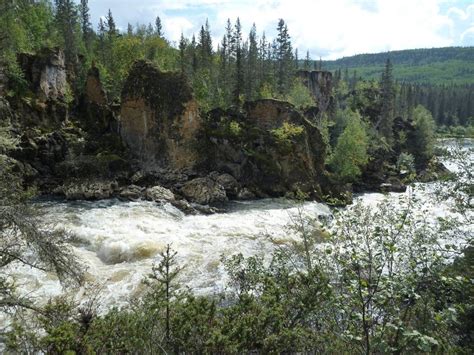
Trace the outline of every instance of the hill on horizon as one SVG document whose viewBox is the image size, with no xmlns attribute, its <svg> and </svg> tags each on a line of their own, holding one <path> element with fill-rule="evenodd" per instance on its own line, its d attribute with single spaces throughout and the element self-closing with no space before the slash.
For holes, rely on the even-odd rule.
<svg viewBox="0 0 474 355">
<path fill-rule="evenodd" d="M 341 69 L 343 76 L 346 69 L 351 77 L 355 69 L 357 77 L 370 79 L 374 78 L 376 79 L 380 78 L 382 72 L 386 61 L 389 57 L 393 65 L 393 72 L 395 80 L 406 82 L 443 85 L 456 84 L 474 84 L 474 46 L 468 47 L 452 47 L 402 50 L 370 54 L 361 54 L 328 61 L 322 61 L 322 69 L 332 71 Z"/>
</svg>

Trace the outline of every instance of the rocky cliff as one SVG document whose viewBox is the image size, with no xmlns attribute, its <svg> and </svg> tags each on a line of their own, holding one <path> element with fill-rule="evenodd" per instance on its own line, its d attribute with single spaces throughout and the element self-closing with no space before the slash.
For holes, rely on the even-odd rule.
<svg viewBox="0 0 474 355">
<path fill-rule="evenodd" d="M 123 87 L 120 106 L 110 104 L 101 81 L 99 70 L 93 66 L 88 72 L 82 94 L 69 100 L 69 84 L 62 51 L 46 50 L 37 55 L 20 55 L 19 60 L 29 87 L 29 92 L 23 98 L 11 98 L 2 105 L 2 112 L 14 112 L 11 119 L 17 128 L 19 145 L 10 155 L 23 164 L 29 183 L 34 183 L 45 193 L 58 193 L 72 199 L 95 199 L 115 197 L 126 199 L 145 198 L 158 201 L 167 201 L 189 213 L 213 211 L 195 204 L 215 204 L 231 199 L 245 199 L 270 196 L 305 196 L 311 198 L 321 198 L 329 192 L 324 164 L 326 148 L 320 133 L 312 121 L 312 115 L 328 100 L 330 79 L 326 78 L 325 88 L 314 88 L 320 107 L 302 113 L 286 102 L 268 99 L 245 103 L 241 109 L 214 110 L 205 115 L 200 112 L 188 81 L 179 73 L 163 72 L 149 62 L 140 60 L 133 64 Z M 310 85 L 320 85 L 322 78 L 315 81 Z"/>
<path fill-rule="evenodd" d="M 142 170 L 151 170 L 166 167 L 176 170 L 191 169 L 199 159 L 196 149 L 198 132 L 201 128 L 201 121 L 197 103 L 193 97 L 191 87 L 185 78 L 177 73 L 162 72 L 148 61 L 137 61 L 132 67 L 123 88 L 121 97 L 122 101 L 120 113 L 120 134 L 134 156 L 140 160 Z"/>
<path fill-rule="evenodd" d="M 324 172 L 325 147 L 318 129 L 289 103 L 276 100 L 268 99 L 245 103 L 242 111 L 229 110 L 225 111 L 218 109 L 210 112 L 206 120 L 206 145 L 204 153 L 207 157 L 207 167 L 230 174 L 242 185 L 257 195 L 266 196 L 280 196 L 290 193 L 303 192 L 313 197 L 318 197 L 321 193 L 320 182 Z"/>
</svg>

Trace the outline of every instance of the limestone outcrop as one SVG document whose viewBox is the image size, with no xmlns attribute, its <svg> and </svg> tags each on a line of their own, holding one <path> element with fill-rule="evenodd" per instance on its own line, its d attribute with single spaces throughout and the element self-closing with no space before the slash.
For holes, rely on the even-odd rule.
<svg viewBox="0 0 474 355">
<path fill-rule="evenodd" d="M 120 134 L 132 153 L 140 162 L 143 170 L 150 170 L 167 167 L 177 170 L 190 169 L 195 165 L 199 158 L 196 151 L 197 141 L 197 136 L 201 128 L 201 122 L 197 103 L 194 99 L 190 85 L 182 75 L 177 73 L 162 72 L 151 63 L 141 60 L 134 63 L 125 82 L 122 92 L 122 101 L 120 113 Z"/>
</svg>

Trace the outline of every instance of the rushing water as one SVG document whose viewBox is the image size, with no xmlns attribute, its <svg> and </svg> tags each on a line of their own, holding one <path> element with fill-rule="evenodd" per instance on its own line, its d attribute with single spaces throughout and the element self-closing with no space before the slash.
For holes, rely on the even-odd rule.
<svg viewBox="0 0 474 355">
<path fill-rule="evenodd" d="M 198 293 L 212 293 L 221 291 L 225 282 L 225 274 L 220 260 L 222 256 L 227 256 L 240 252 L 246 256 L 258 254 L 270 255 L 276 245 L 289 242 L 295 237 L 287 227 L 291 222 L 292 217 L 302 208 L 303 213 L 309 216 L 331 216 L 331 210 L 325 205 L 314 202 L 306 202 L 301 206 L 286 199 L 263 199 L 265 200 L 229 203 L 224 214 L 187 216 L 169 204 L 161 205 L 148 201 L 126 202 L 111 200 L 94 202 L 38 201 L 38 206 L 45 214 L 44 218 L 55 222 L 56 226 L 66 229 L 76 236 L 75 252 L 87 269 L 87 280 L 97 288 L 102 288 L 102 303 L 104 307 L 125 302 L 129 296 L 141 291 L 141 281 L 148 274 L 157 255 L 169 243 L 178 253 L 178 262 L 185 267 L 180 281 Z M 398 206 L 409 197 L 423 200 L 423 208 L 420 213 L 437 217 L 446 216 L 448 200 L 442 203 L 433 199 L 432 192 L 437 183 L 424 184 L 414 184 L 403 194 L 392 193 L 388 194 L 368 193 L 355 197 L 359 201 L 375 208 L 378 202 L 386 199 L 394 206 Z M 55 276 L 24 267 L 20 267 L 12 271 L 20 289 L 31 297 L 44 300 L 63 291 Z"/>
</svg>

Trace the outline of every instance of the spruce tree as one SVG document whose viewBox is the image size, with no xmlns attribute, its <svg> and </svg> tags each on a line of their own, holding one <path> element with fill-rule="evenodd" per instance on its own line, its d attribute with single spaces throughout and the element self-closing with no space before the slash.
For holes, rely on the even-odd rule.
<svg viewBox="0 0 474 355">
<path fill-rule="evenodd" d="M 387 143 L 391 144 L 393 139 L 393 120 L 395 100 L 394 89 L 393 76 L 392 72 L 393 68 L 390 59 L 387 59 L 384 71 L 382 75 L 380 86 L 381 86 L 381 111 L 379 119 L 377 123 L 377 127 L 382 136 L 387 140 Z"/>
<path fill-rule="evenodd" d="M 240 20 L 241 19 L 237 18 L 232 37 L 232 49 L 233 55 L 235 59 L 234 87 L 233 94 L 233 103 L 237 105 L 240 104 L 240 97 L 243 92 L 244 84 L 244 70 L 243 66 L 242 45 L 242 32 Z"/>
<path fill-rule="evenodd" d="M 88 4 L 88 0 L 81 0 L 80 5 L 81 25 L 83 42 L 87 50 L 90 50 L 92 43 L 92 38 L 93 32 L 92 25 L 90 19 L 89 9 Z"/>
<path fill-rule="evenodd" d="M 309 50 L 306 52 L 306 56 L 304 62 L 304 67 L 303 65 L 304 70 L 309 71 L 311 68 L 311 59 L 310 57 Z"/>
<path fill-rule="evenodd" d="M 252 100 L 256 98 L 256 90 L 258 86 L 258 46 L 256 25 L 254 23 L 249 34 L 249 38 L 247 66 L 246 91 L 246 96 L 247 100 Z"/>
<path fill-rule="evenodd" d="M 155 27 L 157 36 L 162 37 L 163 37 L 164 34 L 163 33 L 161 20 L 159 16 L 157 16 L 155 22 Z"/>
<path fill-rule="evenodd" d="M 77 8 L 73 0 L 55 0 L 56 9 L 55 20 L 58 30 L 61 35 L 62 39 L 67 63 L 75 64 L 77 60 L 78 46 L 77 44 L 76 31 L 79 21 Z"/>
<path fill-rule="evenodd" d="M 293 62 L 293 53 L 289 34 L 287 26 L 282 18 L 278 23 L 277 29 L 278 33 L 276 41 L 276 52 L 277 78 L 277 86 L 278 92 L 282 95 L 288 92 L 290 87 L 291 81 Z"/>
<path fill-rule="evenodd" d="M 186 71 L 186 49 L 187 45 L 186 40 L 182 32 L 181 35 L 179 44 L 179 48 L 180 68 L 181 72 L 183 75 Z"/>
</svg>

